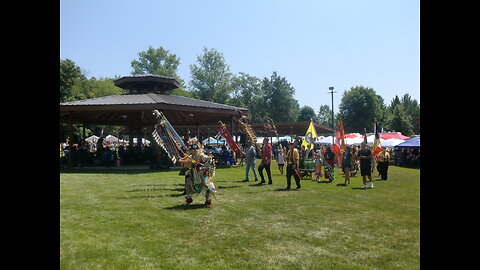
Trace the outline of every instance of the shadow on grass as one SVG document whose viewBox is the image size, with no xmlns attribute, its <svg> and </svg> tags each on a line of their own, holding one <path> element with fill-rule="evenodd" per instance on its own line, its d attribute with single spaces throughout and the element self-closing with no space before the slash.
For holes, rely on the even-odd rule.
<svg viewBox="0 0 480 270">
<path fill-rule="evenodd" d="M 156 199 L 164 197 L 161 195 L 144 195 L 142 196 L 136 196 L 122 197 L 118 197 L 115 199 Z"/>
<path fill-rule="evenodd" d="M 168 171 L 164 171 L 148 169 L 132 169 L 110 168 L 111 169 L 103 168 L 72 168 L 66 169 L 68 168 L 63 168 L 58 171 L 63 174 L 72 174 L 70 173 L 79 174 L 146 174 L 151 173 L 166 172 L 170 172 Z"/>
<path fill-rule="evenodd" d="M 166 210 L 192 210 L 206 208 L 210 208 L 211 206 L 203 204 L 191 204 L 187 206 L 183 204 L 179 205 L 163 208 Z"/>
<path fill-rule="evenodd" d="M 224 189 L 237 188 L 241 186 L 217 186 L 217 189 Z"/>
<path fill-rule="evenodd" d="M 253 184 L 248 185 L 250 186 L 267 186 L 267 184 L 265 183 L 257 183 Z"/>
<path fill-rule="evenodd" d="M 292 191 L 296 189 L 294 189 L 280 188 L 278 188 L 273 191 Z"/>
</svg>

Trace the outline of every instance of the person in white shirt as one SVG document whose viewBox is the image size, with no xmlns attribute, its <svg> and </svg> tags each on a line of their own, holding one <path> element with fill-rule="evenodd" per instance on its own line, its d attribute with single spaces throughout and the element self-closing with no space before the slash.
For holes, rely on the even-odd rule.
<svg viewBox="0 0 480 270">
<path fill-rule="evenodd" d="M 281 145 L 280 144 L 278 152 L 277 159 L 278 168 L 280 172 L 280 175 L 283 175 L 283 171 L 285 160 L 285 151 Z"/>
</svg>

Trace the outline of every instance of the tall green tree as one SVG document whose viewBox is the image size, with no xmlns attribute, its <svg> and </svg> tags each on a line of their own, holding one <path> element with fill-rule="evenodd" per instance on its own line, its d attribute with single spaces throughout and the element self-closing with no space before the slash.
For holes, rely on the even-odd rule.
<svg viewBox="0 0 480 270">
<path fill-rule="evenodd" d="M 356 86 L 347 91 L 344 92 L 339 107 L 339 115 L 342 120 L 346 132 L 356 132 L 363 133 L 364 128 L 366 128 L 367 132 L 372 132 L 374 123 L 379 121 L 382 116 L 382 101 L 375 92 L 373 88 L 361 86 Z"/>
<path fill-rule="evenodd" d="M 231 83 L 232 73 L 230 73 L 229 66 L 225 61 L 223 54 L 214 49 L 215 48 L 209 49 L 204 46 L 202 55 L 197 56 L 197 64 L 190 65 L 191 77 L 190 83 L 191 89 L 195 97 L 204 100 L 225 104 L 228 100 L 232 91 Z"/>
<path fill-rule="evenodd" d="M 313 120 L 313 122 L 318 123 L 320 123 L 320 120 L 312 107 L 308 106 L 302 106 L 299 111 L 299 115 L 297 121 L 308 121 Z"/>
<path fill-rule="evenodd" d="M 85 79 L 81 72 L 81 70 L 71 59 L 65 59 L 60 61 L 60 103 L 74 100 L 73 91 L 73 87 L 79 79 Z"/>
<path fill-rule="evenodd" d="M 274 71 L 270 78 L 265 77 L 262 82 L 262 88 L 264 92 L 264 107 L 268 112 L 268 116 L 275 122 L 292 122 L 297 121 L 299 113 L 299 105 L 297 100 L 293 97 L 295 90 L 287 80 L 286 78 L 278 75 L 276 71 Z"/>
<path fill-rule="evenodd" d="M 322 125 L 327 127 L 331 127 L 332 121 L 332 115 L 331 108 L 327 105 L 321 105 L 319 108 L 318 115 L 319 121 L 318 123 Z"/>
<path fill-rule="evenodd" d="M 177 55 L 172 53 L 161 46 L 155 49 L 151 45 L 147 50 L 138 53 L 138 59 L 131 60 L 132 71 L 132 75 L 143 74 L 148 74 L 159 75 L 174 78 L 179 81 L 183 89 L 184 82 L 177 73 L 178 67 L 180 63 L 180 59 Z"/>
<path fill-rule="evenodd" d="M 232 94 L 230 99 L 229 104 L 233 106 L 242 107 L 251 109 L 253 102 L 257 101 L 256 99 L 262 95 L 261 82 L 259 78 L 250 75 L 246 73 L 240 72 L 239 75 L 232 76 L 231 81 Z"/>
<path fill-rule="evenodd" d="M 407 136 L 415 134 L 420 134 L 420 124 L 416 121 L 420 116 L 420 107 L 419 103 L 408 94 L 406 94 L 400 98 L 396 95 L 392 100 L 389 107 L 386 108 L 387 114 L 387 126 L 389 130 L 393 130 L 401 132 Z"/>
<path fill-rule="evenodd" d="M 100 77 L 99 79 L 92 77 L 89 79 L 85 79 L 77 80 L 72 89 L 72 93 L 74 100 L 78 100 L 94 98 L 113 95 L 117 95 L 122 94 L 127 92 L 127 90 L 122 89 L 114 85 L 113 79 L 109 78 L 104 78 Z"/>
<path fill-rule="evenodd" d="M 413 132 L 412 119 L 411 115 L 409 115 L 402 104 L 397 104 L 392 110 L 391 118 L 390 118 L 388 126 L 390 130 L 394 130 L 403 134 L 407 136 L 410 136 L 414 134 Z"/>
</svg>

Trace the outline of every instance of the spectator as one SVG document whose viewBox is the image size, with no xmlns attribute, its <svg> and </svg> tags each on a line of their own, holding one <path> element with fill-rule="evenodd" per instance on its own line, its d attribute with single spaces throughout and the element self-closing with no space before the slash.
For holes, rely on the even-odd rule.
<svg viewBox="0 0 480 270">
<path fill-rule="evenodd" d="M 281 147 L 283 146 L 279 145 L 277 157 L 277 161 L 279 172 L 280 170 L 280 175 L 283 175 L 284 164 L 285 160 L 285 150 Z"/>
<path fill-rule="evenodd" d="M 272 147 L 269 143 L 268 141 L 269 139 L 268 138 L 264 138 L 263 143 L 263 147 L 261 152 L 262 154 L 262 159 L 261 163 L 258 168 L 258 171 L 262 180 L 259 184 L 264 184 L 265 182 L 263 171 L 265 168 L 269 180 L 268 184 L 272 184 L 272 181 L 270 167 L 272 156 Z"/>
<path fill-rule="evenodd" d="M 103 152 L 103 156 L 104 166 L 105 164 L 107 168 L 110 168 L 112 159 L 112 156 L 111 151 L 109 147 L 106 147 Z"/>
<path fill-rule="evenodd" d="M 347 183 L 350 184 L 350 171 L 352 167 L 353 161 L 353 156 L 350 150 L 350 146 L 346 146 L 346 150 L 343 154 L 342 165 L 342 167 L 344 171 L 345 183 L 343 184 L 347 185 Z"/>
<path fill-rule="evenodd" d="M 255 181 L 258 181 L 258 179 L 255 168 L 256 153 L 255 146 L 250 142 L 247 144 L 251 145 L 247 148 L 245 155 L 246 171 L 246 177 L 244 181 L 244 182 L 248 182 L 249 180 L 249 172 L 250 168 L 252 169 L 255 179 Z"/>
<path fill-rule="evenodd" d="M 368 176 L 370 183 L 370 188 L 374 187 L 371 176 L 371 165 L 372 153 L 370 149 L 366 147 L 366 143 L 362 141 L 361 145 L 361 149 L 362 150 L 358 151 L 358 156 L 360 160 L 360 170 L 363 182 L 363 184 L 362 188 L 365 189 L 366 187 L 366 177 Z"/>
</svg>

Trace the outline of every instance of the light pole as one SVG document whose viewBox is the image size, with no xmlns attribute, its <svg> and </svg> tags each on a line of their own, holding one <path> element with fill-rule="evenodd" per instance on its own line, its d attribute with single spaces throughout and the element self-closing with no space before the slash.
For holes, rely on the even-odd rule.
<svg viewBox="0 0 480 270">
<path fill-rule="evenodd" d="M 337 93 L 333 91 L 334 89 L 334 87 L 329 87 L 330 92 L 327 92 L 331 94 L 332 102 L 332 124 L 331 126 L 333 131 L 332 142 L 332 147 L 334 144 L 335 133 L 334 126 L 334 112 L 333 97 L 333 93 Z"/>
</svg>

